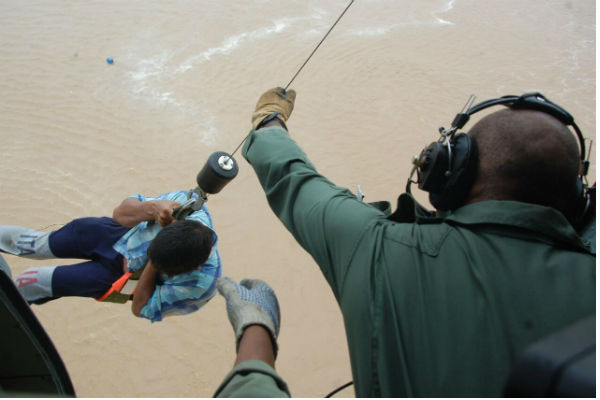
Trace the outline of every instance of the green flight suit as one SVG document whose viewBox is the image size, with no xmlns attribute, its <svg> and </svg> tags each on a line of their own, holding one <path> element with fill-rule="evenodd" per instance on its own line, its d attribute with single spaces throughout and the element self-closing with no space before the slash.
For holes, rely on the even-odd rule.
<svg viewBox="0 0 600 400">
<path fill-rule="evenodd" d="M 216 391 L 214 397 L 233 398 L 278 398 L 291 397 L 286 384 L 277 374 L 273 368 L 264 362 L 256 360 L 249 360 L 241 363 L 234 367 L 224 380 Z"/>
<path fill-rule="evenodd" d="M 358 397 L 453 396 L 466 397 L 501 396 L 504 383 L 516 359 L 527 345 L 553 331 L 595 312 L 595 257 L 560 212 L 547 207 L 511 201 L 486 201 L 465 206 L 442 218 L 419 218 L 413 223 L 395 223 L 376 207 L 359 201 L 350 191 L 336 186 L 318 173 L 302 151 L 281 127 L 269 127 L 251 133 L 243 148 L 243 154 L 255 170 L 273 211 L 304 249 L 312 255 L 330 285 L 343 313 L 356 393 Z"/>
</svg>

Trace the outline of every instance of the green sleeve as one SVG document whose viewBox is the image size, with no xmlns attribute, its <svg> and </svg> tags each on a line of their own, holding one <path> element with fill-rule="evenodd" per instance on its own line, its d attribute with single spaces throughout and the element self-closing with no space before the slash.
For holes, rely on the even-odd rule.
<svg viewBox="0 0 600 400">
<path fill-rule="evenodd" d="M 347 268 L 358 242 L 364 233 L 380 220 L 385 218 L 383 212 L 368 204 L 360 201 L 347 189 L 338 187 L 319 174 L 303 152 L 284 129 L 277 127 L 270 127 L 251 132 L 244 146 L 243 154 L 254 169 L 265 192 L 270 206 L 276 215 L 304 249 L 310 253 L 322 270 L 337 297 L 339 298 Z"/>
<path fill-rule="evenodd" d="M 291 397 L 287 384 L 283 381 L 272 367 L 262 361 L 254 360 L 250 360 L 239 364 L 228 374 L 215 393 L 213 397 L 246 398 L 280 398 Z"/>
</svg>

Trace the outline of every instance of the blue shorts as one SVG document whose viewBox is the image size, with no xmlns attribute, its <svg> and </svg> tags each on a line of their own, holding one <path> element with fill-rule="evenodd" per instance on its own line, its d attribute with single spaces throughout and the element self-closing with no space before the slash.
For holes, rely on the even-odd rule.
<svg viewBox="0 0 600 400">
<path fill-rule="evenodd" d="M 115 281 L 123 275 L 123 256 L 113 249 L 113 245 L 130 229 L 119 224 L 111 218 L 105 217 L 89 217 L 76 219 L 49 235 L 49 245 L 52 252 L 57 258 L 70 258 L 91 260 L 86 262 L 70 265 L 58 266 L 55 270 L 52 277 L 52 285 L 53 297 L 73 296 L 94 297 L 100 297 L 108 290 Z"/>
</svg>

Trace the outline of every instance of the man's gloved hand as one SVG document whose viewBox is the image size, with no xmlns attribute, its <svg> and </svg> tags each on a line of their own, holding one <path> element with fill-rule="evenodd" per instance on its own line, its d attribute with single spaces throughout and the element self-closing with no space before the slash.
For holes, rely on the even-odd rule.
<svg viewBox="0 0 600 400">
<path fill-rule="evenodd" d="M 228 316 L 231 324 L 235 332 L 236 340 L 236 350 L 245 328 L 251 325 L 260 325 L 265 327 L 270 332 L 272 337 L 275 356 L 277 353 L 277 340 L 280 324 L 280 312 L 277 298 L 272 288 L 261 280 L 254 280 L 244 279 L 238 284 L 232 281 L 229 277 L 221 278 L 217 281 L 217 286 L 219 293 L 226 299 Z"/>
<path fill-rule="evenodd" d="M 279 112 L 276 118 L 285 123 L 289 118 L 293 110 L 296 94 L 295 90 L 289 90 L 286 92 L 282 87 L 278 87 L 269 90 L 261 95 L 257 102 L 255 110 L 252 116 L 252 123 L 253 129 L 257 129 L 258 125 L 267 117 L 275 112 Z"/>
</svg>

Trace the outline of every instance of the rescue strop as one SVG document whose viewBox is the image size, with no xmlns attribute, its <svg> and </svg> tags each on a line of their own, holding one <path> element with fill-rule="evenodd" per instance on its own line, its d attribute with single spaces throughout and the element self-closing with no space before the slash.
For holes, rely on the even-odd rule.
<svg viewBox="0 0 600 400">
<path fill-rule="evenodd" d="M 95 299 L 98 301 L 123 304 L 132 299 L 138 282 L 139 277 L 141 274 L 141 270 L 124 273 L 118 280 L 114 282 L 109 290 L 100 297 Z"/>
</svg>

